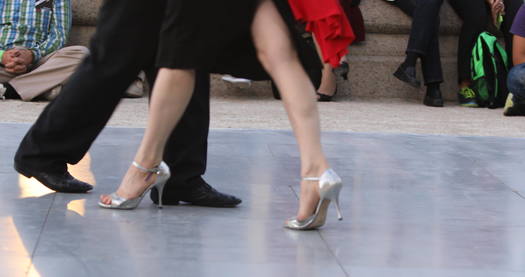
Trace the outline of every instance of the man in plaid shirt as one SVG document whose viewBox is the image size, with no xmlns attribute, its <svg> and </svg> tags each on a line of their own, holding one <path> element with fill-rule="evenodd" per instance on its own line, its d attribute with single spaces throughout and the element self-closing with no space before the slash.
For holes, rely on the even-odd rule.
<svg viewBox="0 0 525 277">
<path fill-rule="evenodd" d="M 0 98 L 21 99 L 25 101 L 29 101 L 37 97 L 49 99 L 56 95 L 59 91 L 61 86 L 69 77 L 83 58 L 88 52 L 87 48 L 80 46 L 73 46 L 62 48 L 67 41 L 72 24 L 71 5 L 71 0 L 2 0 L 0 6 L 0 65 Z"/>
</svg>

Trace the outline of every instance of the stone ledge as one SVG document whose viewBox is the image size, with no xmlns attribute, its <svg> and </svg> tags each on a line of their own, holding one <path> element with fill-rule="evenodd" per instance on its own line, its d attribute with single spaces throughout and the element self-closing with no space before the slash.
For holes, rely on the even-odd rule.
<svg viewBox="0 0 525 277">
<path fill-rule="evenodd" d="M 102 4 L 103 0 L 72 0 L 73 22 L 74 25 L 92 26 L 96 25 L 99 8 Z"/>
<path fill-rule="evenodd" d="M 367 41 L 361 44 L 352 46 L 350 50 L 349 61 L 351 68 L 348 82 L 339 82 L 339 99 L 348 99 L 350 95 L 360 97 L 421 99 L 425 93 L 421 90 L 415 89 L 395 79 L 392 74 L 403 59 L 412 20 L 398 9 L 381 0 L 365 0 L 361 7 L 365 20 L 367 31 Z M 456 82 L 456 69 L 457 37 L 460 27 L 460 21 L 446 1 L 441 10 L 441 29 L 440 44 L 445 82 L 442 87 L 444 98 L 448 100 L 455 100 L 457 87 Z M 74 24 L 69 43 L 74 44 L 87 45 L 94 31 L 99 7 L 103 0 L 73 0 Z M 271 90 L 268 82 L 255 82 L 252 88 L 245 90 L 240 90 L 226 84 L 215 75 L 212 79 L 213 96 L 225 96 L 246 97 L 245 94 L 271 95 Z M 417 76 L 422 77 L 419 71 Z"/>
<path fill-rule="evenodd" d="M 400 81 L 393 76 L 393 73 L 403 60 L 403 57 L 383 56 L 349 56 L 349 63 L 351 66 L 351 72 L 349 76 L 349 81 L 338 83 L 340 97 L 347 98 L 351 96 L 364 97 L 387 98 L 418 99 L 422 99 L 424 95 L 425 85 L 418 89 L 414 88 Z M 442 65 L 445 82 L 442 84 L 441 89 L 445 100 L 457 100 L 457 66 L 455 57 L 442 57 Z M 418 65 L 417 77 L 422 80 L 422 74 Z"/>
<path fill-rule="evenodd" d="M 361 8 L 365 21 L 366 28 L 368 33 L 399 34 L 406 34 L 410 32 L 411 20 L 398 9 L 387 3 L 383 0 L 366 0 L 362 2 Z M 74 25 L 89 26 L 95 26 L 96 24 L 99 8 L 104 0 L 72 0 L 73 16 L 73 21 Z M 441 31 L 445 34 L 458 34 L 460 29 L 460 21 L 457 16 L 453 11 L 448 2 L 445 2 L 441 10 Z"/>
<path fill-rule="evenodd" d="M 365 25 L 367 33 L 398 34 L 407 34 L 410 32 L 411 24 L 411 19 L 407 16 L 399 9 L 387 3 L 383 0 L 364 0 L 360 6 L 365 20 Z M 440 10 L 440 30 L 442 34 L 459 34 L 461 26 L 460 20 L 446 0 Z"/>
<path fill-rule="evenodd" d="M 349 56 L 405 56 L 408 39 L 408 35 L 404 34 L 392 34 L 372 33 L 368 33 L 365 41 L 361 43 L 352 45 L 349 49 Z M 458 37 L 454 35 L 442 35 L 439 37 L 440 49 L 440 55 L 448 57 L 449 56 L 457 56 L 457 49 Z"/>
<path fill-rule="evenodd" d="M 392 74 L 400 63 L 403 61 L 403 57 L 381 56 L 349 56 L 349 62 L 351 69 L 348 81 L 338 80 L 338 89 L 337 100 L 350 99 L 354 97 L 361 98 L 389 98 L 412 99 L 422 100 L 425 93 L 425 85 L 418 89 L 412 87 L 396 79 Z M 212 96 L 217 97 L 230 97 L 242 99 L 248 97 L 271 97 L 271 89 L 269 81 L 254 82 L 251 88 L 241 89 L 220 80 L 220 75 L 213 75 L 211 80 L 212 86 Z M 456 58 L 442 58 L 442 63 L 445 82 L 441 85 L 444 100 L 453 101 L 457 100 L 456 65 Z M 422 75 L 420 69 L 417 73 L 419 79 Z"/>
<path fill-rule="evenodd" d="M 90 40 L 94 33 L 96 28 L 94 26 L 90 26 L 74 25 L 70 34 L 68 42 L 68 45 L 81 45 L 88 46 Z"/>
</svg>

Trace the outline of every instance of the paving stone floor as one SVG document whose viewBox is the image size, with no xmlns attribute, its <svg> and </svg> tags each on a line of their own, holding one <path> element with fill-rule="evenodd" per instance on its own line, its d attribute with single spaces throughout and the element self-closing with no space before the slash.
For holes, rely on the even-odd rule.
<svg viewBox="0 0 525 277">
<path fill-rule="evenodd" d="M 113 191 L 130 162 L 142 133 L 142 129 L 126 128 L 107 128 L 81 163 L 70 168 L 73 175 L 96 184 L 95 190 L 88 194 L 55 194 L 33 180 L 17 175 L 12 168 L 12 157 L 19 141 L 29 126 L 25 124 L 0 124 L 0 276 L 244 276 L 461 277 L 524 277 L 525 271 L 525 139 L 489 137 L 469 137 L 331 132 L 324 133 L 324 146 L 333 166 L 346 183 L 341 198 L 345 219 L 339 223 L 332 208 L 326 226 L 319 231 L 299 232 L 283 229 L 281 223 L 296 210 L 299 175 L 298 154 L 291 132 L 282 131 L 246 130 L 213 130 L 210 137 L 209 164 L 206 179 L 218 189 L 241 197 L 244 202 L 236 209 L 205 208 L 183 205 L 157 210 L 147 198 L 136 211 L 116 211 L 100 209 L 96 203 L 99 194 Z"/>
</svg>

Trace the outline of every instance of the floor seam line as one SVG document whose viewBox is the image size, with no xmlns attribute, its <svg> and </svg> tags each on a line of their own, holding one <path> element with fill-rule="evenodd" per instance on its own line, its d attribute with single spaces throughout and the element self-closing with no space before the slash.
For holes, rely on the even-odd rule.
<svg viewBox="0 0 525 277">
<path fill-rule="evenodd" d="M 39 245 L 42 235 L 46 225 L 49 218 L 49 216 L 55 200 L 56 198 L 56 193 L 54 193 L 53 198 L 51 202 L 47 212 L 43 224 L 42 222 L 42 226 L 37 238 L 34 249 L 33 250 L 30 257 L 30 264 L 27 270 L 26 271 L 26 276 L 28 276 L 30 270 L 33 264 L 33 260 Z"/>
<path fill-rule="evenodd" d="M 345 275 L 345 276 L 350 277 L 350 274 L 346 271 L 344 267 L 336 255 L 334 251 L 333 251 L 328 243 L 322 234 L 320 230 L 317 231 L 321 239 L 325 244 L 327 248 L 332 255 L 342 271 Z"/>
<path fill-rule="evenodd" d="M 523 198 L 525 198 L 518 192 L 510 186 L 504 181 L 502 180 L 492 172 L 490 168 L 481 164 L 479 159 L 475 159 L 475 164 L 477 165 L 485 171 L 492 177 L 498 181 L 498 183 L 499 183 L 512 192 L 516 193 L 519 196 Z"/>
<path fill-rule="evenodd" d="M 525 195 L 522 195 L 519 191 L 513 190 L 513 192 L 519 196 L 519 197 L 524 199 L 525 201 Z"/>
<path fill-rule="evenodd" d="M 340 268 L 345 275 L 345 276 L 350 277 L 349 273 L 347 272 L 346 271 L 344 267 L 331 248 L 329 244 L 325 239 L 319 229 L 317 232 L 318 234 L 325 246 L 333 257 Z M 299 197 L 293 186 L 289 186 L 296 197 L 298 200 L 299 198 Z"/>
</svg>

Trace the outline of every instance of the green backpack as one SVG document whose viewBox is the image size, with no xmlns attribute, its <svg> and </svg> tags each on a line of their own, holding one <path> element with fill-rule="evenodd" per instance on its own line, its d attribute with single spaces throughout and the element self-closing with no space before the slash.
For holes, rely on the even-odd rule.
<svg viewBox="0 0 525 277">
<path fill-rule="evenodd" d="M 476 94 L 477 102 L 480 107 L 496 108 L 504 106 L 506 98 L 508 94 L 508 90 L 506 86 L 506 80 L 509 69 L 508 55 L 495 36 L 487 32 L 484 32 L 479 35 L 472 52 L 471 63 L 471 75 L 473 82 L 472 87 Z"/>
</svg>

